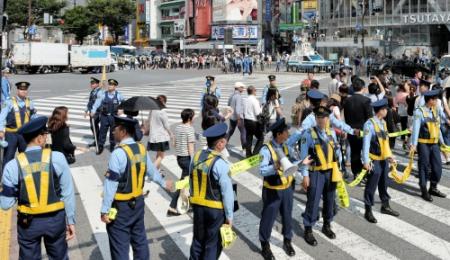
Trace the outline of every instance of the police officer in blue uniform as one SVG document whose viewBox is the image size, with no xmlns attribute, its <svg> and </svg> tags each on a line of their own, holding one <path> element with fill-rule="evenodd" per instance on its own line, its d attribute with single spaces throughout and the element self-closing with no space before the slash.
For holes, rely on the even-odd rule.
<svg viewBox="0 0 450 260">
<path fill-rule="evenodd" d="M 206 77 L 206 81 L 204 89 L 202 93 L 201 98 L 200 107 L 203 108 L 204 100 L 206 95 L 211 95 L 216 96 L 218 100 L 220 100 L 221 94 L 221 90 L 216 84 L 215 77 L 210 75 L 209 75 L 207 76 Z"/>
<path fill-rule="evenodd" d="M 222 250 L 220 228 L 224 223 L 231 226 L 233 221 L 234 199 L 233 189 L 231 179 L 229 176 L 229 164 L 222 158 L 221 153 L 225 148 L 227 143 L 226 132 L 227 134 L 227 125 L 224 123 L 218 123 L 205 130 L 202 135 L 207 138 L 207 144 L 208 148 L 197 152 L 194 156 L 190 169 L 190 200 L 193 210 L 193 239 L 190 251 L 190 260 L 215 260 L 219 258 Z M 207 187 L 205 191 L 203 187 Z"/>
<path fill-rule="evenodd" d="M 115 143 L 113 134 L 114 126 L 114 116 L 118 114 L 119 105 L 124 99 L 122 95 L 116 90 L 118 83 L 115 79 L 108 79 L 108 91 L 99 93 L 97 98 L 91 110 L 90 111 L 90 115 L 93 116 L 96 111 L 100 108 L 100 131 L 98 143 L 98 150 L 97 154 L 102 154 L 106 140 L 106 136 L 109 128 L 110 152 L 114 151 Z"/>
<path fill-rule="evenodd" d="M 91 111 L 95 102 L 99 96 L 102 96 L 104 92 L 103 91 L 99 84 L 101 82 L 97 78 L 91 77 L 90 83 L 91 89 L 87 106 L 85 112 L 85 117 L 89 115 L 89 111 Z M 93 135 L 96 134 L 97 141 L 99 140 L 99 136 L 100 114 L 98 110 L 98 108 L 97 111 L 94 111 L 94 115 L 90 118 L 90 127 L 93 134 Z M 89 147 L 94 147 L 96 146 L 95 141 L 93 143 L 89 144 Z"/>
<path fill-rule="evenodd" d="M 384 119 L 387 114 L 388 103 L 387 99 L 382 99 L 371 104 L 375 113 L 374 117 L 369 119 L 364 125 L 363 151 L 362 155 L 363 161 L 363 168 L 368 171 L 368 180 L 364 191 L 365 215 L 366 220 L 372 223 L 378 223 L 372 212 L 372 207 L 374 204 L 374 194 L 377 187 L 382 204 L 381 209 L 381 213 L 398 217 L 399 213 L 395 211 L 391 208 L 389 203 L 390 197 L 387 191 L 389 175 L 389 163 L 394 161 L 391 149 L 390 150 L 389 140 L 386 123 Z"/>
<path fill-rule="evenodd" d="M 108 167 L 104 184 L 103 199 L 101 210 L 101 219 L 106 225 L 110 245 L 111 257 L 114 260 L 128 259 L 130 243 L 133 250 L 133 255 L 134 259 L 150 259 L 149 250 L 144 223 L 144 216 L 145 206 L 143 192 L 145 175 L 151 180 L 170 191 L 174 188 L 171 180 L 165 180 L 152 163 L 144 145 L 135 141 L 132 137 L 134 133 L 135 120 L 124 117 L 114 116 L 115 123 L 114 132 L 114 137 L 120 145 L 113 151 L 109 160 Z M 111 208 L 115 208 L 117 212 L 115 220 L 109 219 L 108 214 Z"/>
<path fill-rule="evenodd" d="M 19 248 L 19 259 L 41 259 L 41 243 L 43 239 L 49 259 L 68 259 L 68 248 L 67 241 L 75 237 L 75 195 L 69 166 L 63 153 L 52 151 L 48 148 L 44 148 L 48 133 L 46 126 L 47 117 L 38 117 L 23 125 L 18 131 L 23 137 L 27 145 L 26 150 L 18 154 L 16 158 L 6 164 L 2 181 L 3 188 L 0 194 L 0 205 L 3 210 L 11 209 L 17 201 L 18 221 L 17 227 Z"/>
<path fill-rule="evenodd" d="M 288 127 L 285 122 L 284 118 L 276 121 L 269 129 L 272 133 L 273 139 L 262 147 L 259 154 L 263 157 L 260 166 L 260 174 L 264 177 L 262 195 L 263 206 L 259 230 L 259 237 L 262 249 L 261 253 L 264 259 L 275 259 L 271 251 L 269 242 L 273 225 L 279 212 L 281 214 L 282 220 L 284 241 L 283 242 L 283 248 L 288 256 L 295 256 L 295 251 L 291 244 L 292 236 L 292 216 L 293 196 L 295 181 L 293 176 L 284 176 L 283 170 L 280 164 L 280 159 L 276 150 L 281 150 L 291 161 L 295 161 L 294 152 L 285 143 L 289 136 Z"/>
<path fill-rule="evenodd" d="M 269 88 L 276 88 L 277 90 L 277 95 L 280 105 L 284 105 L 284 101 L 280 94 L 278 89 L 276 85 L 276 76 L 274 75 L 270 75 L 268 76 L 269 82 L 269 84 L 268 84 L 264 87 L 262 96 L 261 97 L 261 105 L 263 105 L 266 103 L 267 99 L 267 95 Z"/>
<path fill-rule="evenodd" d="M 32 118 L 34 118 L 36 111 L 32 102 L 28 96 L 28 91 L 30 84 L 29 82 L 16 82 L 17 92 L 17 96 L 13 97 L 5 102 L 0 113 L 0 139 L 5 139 L 8 145 L 5 150 L 3 161 L 3 168 L 7 162 L 8 162 L 14 158 L 16 151 L 22 152 L 26 149 L 26 144 L 22 136 L 17 134 L 17 130 Z"/>
<path fill-rule="evenodd" d="M 307 92 L 307 95 L 310 101 L 311 105 L 312 112 L 306 116 L 301 125 L 301 128 L 293 133 L 289 139 L 287 143 L 290 146 L 295 146 L 295 143 L 299 142 L 305 130 L 315 127 L 317 124 L 316 117 L 314 111 L 314 109 L 320 106 L 325 106 L 326 102 L 324 102 L 326 96 L 318 90 L 312 89 Z M 339 129 L 348 134 L 359 136 L 361 130 L 357 129 L 353 129 L 348 125 L 342 121 L 337 119 L 332 113 L 328 116 L 331 126 Z"/>
<path fill-rule="evenodd" d="M 444 198 L 446 195 L 437 189 L 437 185 L 440 180 L 442 172 L 442 163 L 440 153 L 439 143 L 444 144 L 442 133 L 440 129 L 440 122 L 439 109 L 436 105 L 440 94 L 440 90 L 433 90 L 423 93 L 425 106 L 418 107 L 414 113 L 413 125 L 410 150 L 418 153 L 419 186 L 421 190 L 421 195 L 423 199 L 430 202 L 434 200 L 431 195 Z M 428 173 L 431 187 L 427 190 Z M 431 175 L 429 174 L 430 166 L 431 166 Z"/>
<path fill-rule="evenodd" d="M 324 221 L 322 231 L 329 239 L 335 239 L 337 235 L 331 230 L 331 225 L 334 215 L 334 210 L 336 187 L 336 183 L 333 178 L 341 179 L 341 173 L 339 172 L 337 164 L 339 160 L 338 147 L 337 139 L 334 131 L 330 128 L 329 119 L 331 112 L 328 108 L 321 106 L 315 108 L 314 113 L 316 122 L 314 127 L 307 129 L 304 133 L 301 139 L 300 158 L 303 160 L 309 156 L 314 160 L 309 168 L 305 165 L 299 166 L 303 176 L 302 186 L 307 191 L 307 199 L 305 211 L 302 215 L 305 229 L 304 239 L 309 244 L 313 246 L 317 246 L 317 241 L 313 234 L 312 229 L 319 217 L 319 206 L 321 198 L 323 199 L 323 205 L 322 214 Z"/>
</svg>

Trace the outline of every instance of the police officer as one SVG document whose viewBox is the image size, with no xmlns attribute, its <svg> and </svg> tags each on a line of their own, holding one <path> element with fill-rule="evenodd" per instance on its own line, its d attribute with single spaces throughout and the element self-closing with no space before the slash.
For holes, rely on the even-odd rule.
<svg viewBox="0 0 450 260">
<path fill-rule="evenodd" d="M 295 160 L 293 156 L 294 154 L 285 143 L 289 136 L 288 127 L 285 122 L 284 117 L 274 123 L 269 129 L 272 133 L 273 139 L 262 147 L 259 154 L 263 157 L 260 166 L 260 173 L 264 178 L 262 194 L 263 206 L 259 230 L 259 237 L 262 249 L 261 253 L 264 259 L 275 259 L 271 251 L 269 243 L 273 226 L 279 211 L 282 217 L 283 233 L 284 238 L 283 247 L 288 256 L 294 256 L 295 252 L 291 244 L 292 236 L 292 212 L 294 185 L 294 176 L 284 176 L 280 163 L 280 159 L 276 150 L 281 150 L 291 161 Z"/>
<path fill-rule="evenodd" d="M 440 94 L 440 90 L 432 90 L 424 93 L 425 106 L 422 106 L 416 109 L 414 113 L 413 126 L 411 137 L 411 144 L 410 148 L 412 152 L 418 151 L 419 184 L 421 191 L 421 195 L 423 199 L 430 202 L 434 200 L 431 195 L 443 198 L 447 196 L 436 188 L 440 180 L 442 172 L 442 163 L 440 153 L 439 143 L 443 144 L 444 143 L 441 130 L 440 132 L 440 122 L 439 109 L 436 105 Z M 430 181 L 430 187 L 427 191 L 427 176 L 430 170 L 429 166 L 431 166 L 431 173 L 429 177 Z"/>
<path fill-rule="evenodd" d="M 190 200 L 193 210 L 193 239 L 190 251 L 190 260 L 214 260 L 219 258 L 222 248 L 220 232 L 220 228 L 224 223 L 231 226 L 233 220 L 234 198 L 232 183 L 228 175 L 229 171 L 229 164 L 222 158 L 221 153 L 225 148 L 227 143 L 226 132 L 227 134 L 227 125 L 224 123 L 218 123 L 205 130 L 203 133 L 207 140 L 207 149 L 201 150 L 196 153 L 191 164 L 190 185 L 191 196 Z M 207 187 L 205 191 L 203 187 Z"/>
<path fill-rule="evenodd" d="M 106 227 L 109 238 L 111 257 L 113 259 L 128 259 L 130 243 L 133 250 L 133 255 L 134 259 L 149 259 L 149 250 L 144 223 L 144 215 L 145 207 L 143 193 L 143 189 L 145 176 L 168 190 L 172 190 L 174 182 L 164 179 L 152 163 L 144 145 L 140 143 L 136 143 L 132 137 L 134 133 L 135 120 L 124 117 L 120 117 L 114 116 L 115 124 L 113 137 L 121 144 L 113 151 L 109 160 L 108 167 L 104 184 L 103 199 L 101 210 L 101 220 L 108 225 Z M 117 211 L 115 220 L 109 219 L 108 213 L 113 206 Z"/>
<path fill-rule="evenodd" d="M 98 97 L 95 102 L 90 112 L 91 118 L 97 110 L 100 109 L 100 131 L 98 143 L 98 150 L 97 154 L 102 154 L 106 140 L 106 136 L 109 128 L 110 152 L 114 151 L 115 143 L 113 135 L 114 125 L 114 116 L 118 114 L 118 109 L 120 104 L 124 99 L 122 95 L 116 90 L 118 83 L 115 79 L 108 79 L 108 91 L 99 93 Z"/>
<path fill-rule="evenodd" d="M 104 95 L 104 91 L 102 89 L 99 84 L 100 82 L 101 81 L 93 77 L 91 77 L 90 83 L 91 89 L 90 96 L 89 94 L 89 99 L 85 112 L 85 117 L 89 116 L 89 111 L 91 111 L 95 102 L 99 96 L 103 96 Z M 94 115 L 90 118 L 90 127 L 93 134 L 93 135 L 96 134 L 97 142 L 99 139 L 99 133 L 100 115 L 98 110 L 94 111 Z M 96 146 L 95 141 L 93 143 L 89 144 L 89 147 L 94 147 Z"/>
<path fill-rule="evenodd" d="M 263 105 L 266 103 L 267 99 L 267 95 L 269 88 L 276 88 L 277 90 L 277 95 L 280 105 L 284 105 L 284 101 L 280 94 L 276 84 L 276 76 L 274 75 L 270 75 L 268 76 L 269 82 L 269 84 L 268 84 L 264 87 L 262 96 L 261 97 L 261 105 Z"/>
<path fill-rule="evenodd" d="M 0 195 L 0 205 L 3 210 L 10 209 L 18 201 L 18 227 L 19 259 L 41 259 L 41 241 L 44 240 L 47 254 L 50 259 L 68 259 L 68 248 L 67 241 L 75 236 L 75 199 L 73 185 L 69 166 L 63 154 L 44 147 L 46 142 L 48 132 L 46 127 L 47 117 L 39 117 L 32 120 L 20 128 L 18 133 L 22 135 L 27 144 L 26 151 L 18 154 L 16 158 L 6 164 L 2 181 L 3 189 Z"/>
<path fill-rule="evenodd" d="M 6 101 L 3 105 L 0 115 L 0 139 L 4 139 L 8 142 L 8 146 L 5 148 L 5 152 L 3 160 L 3 167 L 8 162 L 14 158 L 17 148 L 19 152 L 23 152 L 26 148 L 26 144 L 22 136 L 17 134 L 17 130 L 32 118 L 34 118 L 36 111 L 32 102 L 28 96 L 28 91 L 30 84 L 29 82 L 16 82 L 17 91 L 17 95 Z"/>
<path fill-rule="evenodd" d="M 207 76 L 206 77 L 206 81 L 204 89 L 203 93 L 202 91 L 200 107 L 203 108 L 204 100 L 206 95 L 211 95 L 216 96 L 218 100 L 220 100 L 221 94 L 221 90 L 216 84 L 215 77 L 209 75 Z"/>
<path fill-rule="evenodd" d="M 317 124 L 316 116 L 314 110 L 321 106 L 325 106 L 326 102 L 325 102 L 325 95 L 318 90 L 312 89 L 307 92 L 307 96 L 310 101 L 310 106 L 313 110 L 306 116 L 301 125 L 301 128 L 293 133 L 287 142 L 289 146 L 294 146 L 301 138 L 305 130 L 315 127 Z M 342 121 L 337 119 L 332 112 L 328 117 L 328 121 L 331 126 L 339 129 L 348 134 L 359 136 L 361 130 L 357 129 L 353 129 L 348 125 Z"/>
<path fill-rule="evenodd" d="M 335 178 L 337 179 L 341 178 L 341 174 L 338 169 L 337 164 L 339 161 L 338 144 L 335 133 L 330 127 L 329 120 L 331 111 L 325 107 L 321 106 L 315 108 L 314 113 L 316 124 L 315 126 L 306 130 L 301 138 L 300 159 L 304 159 L 311 155 L 313 162 L 309 168 L 303 164 L 300 168 L 303 176 L 302 186 L 307 192 L 307 199 L 305 211 L 302 215 L 305 229 L 304 239 L 309 244 L 313 246 L 317 246 L 317 241 L 313 234 L 312 229 L 319 217 L 319 206 L 321 198 L 323 198 L 323 205 L 322 214 L 324 221 L 322 231 L 329 239 L 335 239 L 337 235 L 331 230 L 331 225 L 334 215 L 334 208 L 336 188 Z"/>
<path fill-rule="evenodd" d="M 376 223 L 377 221 L 373 214 L 371 209 L 374 204 L 374 194 L 377 187 L 382 204 L 381 209 L 381 213 L 399 217 L 399 213 L 390 208 L 389 201 L 390 197 L 387 191 L 389 170 L 389 162 L 393 162 L 393 156 L 390 147 L 386 123 L 384 119 L 387 115 L 388 103 L 387 99 L 382 99 L 371 104 L 375 113 L 374 117 L 369 119 L 364 125 L 363 152 L 363 168 L 369 172 L 368 179 L 364 193 L 365 211 L 365 215 L 366 220 L 372 223 Z"/>
</svg>

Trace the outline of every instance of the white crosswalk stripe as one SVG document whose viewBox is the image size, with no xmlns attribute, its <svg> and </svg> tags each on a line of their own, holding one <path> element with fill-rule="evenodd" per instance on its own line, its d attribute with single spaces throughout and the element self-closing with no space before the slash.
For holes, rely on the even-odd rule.
<svg viewBox="0 0 450 260">
<path fill-rule="evenodd" d="M 352 222 L 344 221 L 340 212 L 336 217 L 332 225 L 337 237 L 331 241 L 321 233 L 322 221 L 317 222 L 314 233 L 320 240 L 321 244 L 335 248 L 339 259 L 406 259 L 419 259 L 414 254 L 392 249 L 396 245 L 387 245 L 381 242 L 385 236 L 393 237 L 397 240 L 417 249 L 426 258 L 450 259 L 450 244 L 446 230 L 450 228 L 450 207 L 438 203 L 432 204 L 424 201 L 418 196 L 390 187 L 388 191 L 392 198 L 392 202 L 400 205 L 412 213 L 425 220 L 433 221 L 441 225 L 439 233 L 426 226 L 410 224 L 406 215 L 398 218 L 382 214 L 374 206 L 374 215 L 379 220 L 377 224 L 367 224 L 364 218 L 364 204 L 361 197 L 352 197 L 350 208 L 342 212 L 358 221 L 366 224 L 364 229 L 354 228 Z M 238 235 L 238 239 L 232 248 L 223 252 L 220 259 L 243 259 L 238 257 L 242 253 L 252 259 L 259 259 L 260 244 L 258 234 L 260 220 L 262 179 L 255 169 L 232 177 L 239 186 L 238 199 L 253 199 L 255 203 L 251 205 L 241 204 L 233 222 L 233 227 Z M 102 259 L 110 259 L 108 239 L 105 226 L 100 220 L 101 195 L 102 189 L 102 172 L 93 165 L 78 167 L 72 167 L 72 174 L 80 202 L 76 209 L 87 216 L 82 218 L 89 226 L 93 239 L 88 241 L 80 241 L 80 243 L 95 243 L 94 247 L 99 251 Z M 177 217 L 167 217 L 166 213 L 171 199 L 169 195 L 154 183 L 146 183 L 144 189 L 151 192 L 145 200 L 146 209 L 157 222 L 146 229 L 158 228 L 166 234 L 165 238 L 178 248 L 171 248 L 172 254 L 179 254 L 178 259 L 188 258 L 193 235 L 191 214 L 182 215 Z M 167 112 L 171 123 L 179 122 L 181 109 L 190 107 L 194 108 L 198 116 L 202 81 L 197 78 L 173 83 L 163 87 L 143 86 L 138 88 L 128 87 L 118 88 L 127 97 L 142 95 L 155 96 L 161 94 L 168 95 Z M 50 115 L 55 106 L 64 105 L 70 108 L 69 120 L 72 141 L 77 145 L 84 146 L 92 141 L 88 118 L 84 119 L 84 111 L 87 100 L 87 92 L 59 97 L 35 100 L 38 114 Z M 323 255 L 308 245 L 295 232 L 294 241 L 295 257 L 288 258 L 283 249 L 283 238 L 281 230 L 274 226 L 272 233 L 271 247 L 276 259 L 318 259 Z M 167 178 L 177 178 L 182 174 L 174 155 L 167 155 L 161 163 Z M 305 208 L 305 203 L 296 197 L 294 201 L 293 218 L 302 225 L 301 215 Z M 233 87 L 222 87 L 222 96 L 220 103 L 225 105 Z M 404 185 L 407 189 L 418 188 L 417 179 L 410 177 Z M 382 230 L 382 237 L 370 238 L 371 227 Z M 407 162 L 407 154 L 403 155 L 404 151 L 399 151 L 396 156 L 404 166 Z M 450 195 L 447 178 L 439 187 L 445 194 Z M 265 79 L 254 79 L 254 83 L 260 94 Z M 294 77 L 281 83 L 288 87 L 300 81 Z M 156 239 L 151 231 L 148 233 L 149 245 Z M 241 151 L 231 146 L 232 155 Z M 233 78 L 229 77 L 225 82 L 232 86 Z M 443 199 L 435 198 L 439 202 L 448 202 L 449 198 Z M 354 189 L 360 193 L 364 189 L 356 186 Z M 151 255 L 155 259 L 163 258 L 158 255 Z M 147 112 L 141 116 L 145 119 L 149 116 Z M 233 156 L 229 159 L 234 160 L 239 159 Z M 276 225 L 280 224 L 279 218 Z"/>
</svg>

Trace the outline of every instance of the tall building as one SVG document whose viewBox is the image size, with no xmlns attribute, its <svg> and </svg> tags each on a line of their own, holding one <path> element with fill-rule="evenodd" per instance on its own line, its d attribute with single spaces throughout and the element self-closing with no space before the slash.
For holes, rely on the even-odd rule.
<svg viewBox="0 0 450 260">
<path fill-rule="evenodd" d="M 399 56 L 403 54 L 410 55 L 418 54 L 437 55 L 447 53 L 450 39 L 450 0 L 329 0 L 320 2 L 320 15 L 319 20 L 320 40 L 317 45 L 322 52 L 332 53 L 346 52 L 350 54 L 356 52 L 361 53 L 364 45 L 366 53 L 374 51 L 388 55 Z"/>
</svg>

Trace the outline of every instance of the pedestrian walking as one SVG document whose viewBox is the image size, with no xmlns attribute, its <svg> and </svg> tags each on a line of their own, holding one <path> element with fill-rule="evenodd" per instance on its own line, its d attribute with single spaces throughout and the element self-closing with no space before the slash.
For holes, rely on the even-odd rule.
<svg viewBox="0 0 450 260">
<path fill-rule="evenodd" d="M 228 101 L 228 106 L 232 108 L 233 112 L 232 116 L 230 118 L 230 127 L 229 131 L 227 135 L 227 140 L 228 142 L 233 135 L 236 127 L 239 129 L 240 135 L 241 146 L 243 151 L 245 151 L 246 143 L 246 136 L 244 122 L 244 115 L 243 102 L 244 102 L 242 94 L 245 89 L 245 85 L 241 82 L 235 82 L 234 93 L 230 97 Z"/>
<path fill-rule="evenodd" d="M 249 86 L 247 89 L 248 97 L 244 105 L 244 123 L 246 134 L 246 157 L 249 157 L 255 154 L 259 153 L 264 141 L 263 127 L 259 121 L 259 116 L 262 112 L 260 104 L 256 96 L 256 88 L 253 86 Z M 252 152 L 253 141 L 253 137 L 257 138 L 256 144 Z"/>
<path fill-rule="evenodd" d="M 52 142 L 51 147 L 53 151 L 57 151 L 63 153 L 68 163 L 71 164 L 75 163 L 75 151 L 77 147 L 73 144 L 70 138 L 70 131 L 69 127 L 67 123 L 68 117 L 68 108 L 64 106 L 59 106 L 61 107 L 56 107 L 52 113 L 52 115 L 49 119 L 48 126 L 49 131 L 51 134 L 51 138 Z"/>
</svg>

